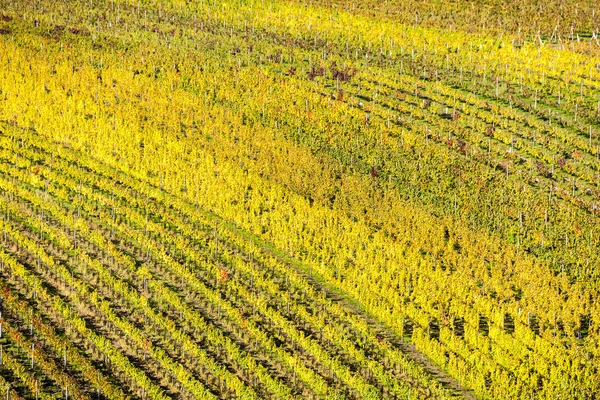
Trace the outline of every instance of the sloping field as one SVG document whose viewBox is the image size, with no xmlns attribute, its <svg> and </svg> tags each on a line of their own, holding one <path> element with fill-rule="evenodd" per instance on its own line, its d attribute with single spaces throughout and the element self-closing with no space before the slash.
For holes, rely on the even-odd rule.
<svg viewBox="0 0 600 400">
<path fill-rule="evenodd" d="M 9 398 L 200 398 L 402 399 L 427 398 L 528 398 L 592 399 L 600 396 L 600 66 L 599 19 L 593 2 L 563 2 L 558 25 L 556 8 L 533 1 L 528 7 L 516 1 L 473 8 L 470 4 L 414 1 L 414 7 L 384 2 L 184 1 L 0 1 L 0 394 Z"/>
</svg>

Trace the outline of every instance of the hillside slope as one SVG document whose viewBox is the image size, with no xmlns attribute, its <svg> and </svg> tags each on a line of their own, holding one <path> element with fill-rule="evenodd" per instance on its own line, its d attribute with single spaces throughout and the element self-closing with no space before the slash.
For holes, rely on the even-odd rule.
<svg viewBox="0 0 600 400">
<path fill-rule="evenodd" d="M 444 31 L 428 23 L 401 25 L 397 16 L 329 3 L 273 2 L 122 2 L 0 2 L 0 186 L 3 361 L 0 388 L 15 397 L 58 396 L 124 398 L 445 398 L 449 397 L 512 398 L 593 398 L 600 394 L 598 289 L 600 186 L 600 58 L 594 37 L 565 46 L 527 36 L 481 26 L 468 34 L 461 27 L 468 15 Z M 586 10 L 583 29 L 593 29 L 594 20 Z M 540 26 L 546 26 L 551 17 L 540 17 Z"/>
</svg>

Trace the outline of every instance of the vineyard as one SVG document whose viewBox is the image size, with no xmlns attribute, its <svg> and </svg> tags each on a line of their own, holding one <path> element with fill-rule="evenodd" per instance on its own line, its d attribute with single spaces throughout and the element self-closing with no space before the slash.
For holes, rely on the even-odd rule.
<svg viewBox="0 0 600 400">
<path fill-rule="evenodd" d="M 412 0 L 407 2 L 331 0 L 84 0 L 0 0 L 0 395 L 10 399 L 430 399 L 594 399 L 600 397 L 600 12 L 595 1 L 465 2 Z"/>
</svg>

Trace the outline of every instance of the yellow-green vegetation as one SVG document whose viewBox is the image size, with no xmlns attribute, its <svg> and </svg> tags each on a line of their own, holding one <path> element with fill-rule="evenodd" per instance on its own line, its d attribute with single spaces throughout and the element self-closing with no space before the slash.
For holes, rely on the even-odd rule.
<svg viewBox="0 0 600 400">
<path fill-rule="evenodd" d="M 600 396 L 600 65 L 599 18 L 596 2 L 493 1 L 486 5 L 469 2 L 290 1 L 0 0 L 0 395 L 9 398 L 241 398 L 372 398 L 531 398 L 592 399 Z"/>
</svg>

